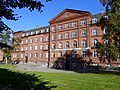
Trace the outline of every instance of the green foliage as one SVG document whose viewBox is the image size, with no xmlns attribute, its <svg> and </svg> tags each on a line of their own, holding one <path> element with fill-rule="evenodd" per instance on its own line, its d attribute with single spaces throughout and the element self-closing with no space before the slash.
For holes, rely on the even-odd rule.
<svg viewBox="0 0 120 90">
<path fill-rule="evenodd" d="M 103 5 L 106 9 L 106 11 L 105 15 L 103 15 L 98 25 L 102 27 L 102 30 L 106 29 L 106 34 L 103 35 L 103 40 L 109 40 L 110 42 L 109 47 L 108 45 L 104 45 L 102 42 L 100 45 L 98 45 L 99 50 L 98 50 L 101 55 L 99 56 L 101 57 L 105 55 L 102 55 L 106 53 L 104 52 L 108 52 L 109 53 L 107 58 L 105 58 L 109 61 L 110 60 L 115 61 L 118 57 L 119 54 L 120 56 L 120 17 L 119 19 L 120 15 L 120 0 L 100 0 Z M 106 15 L 107 17 L 107 18 L 105 17 Z"/>
<path fill-rule="evenodd" d="M 17 7 L 19 9 L 28 8 L 29 11 L 33 11 L 36 10 L 41 13 L 42 11 L 42 9 L 41 8 L 45 6 L 40 2 L 42 1 L 39 0 L 0 0 L 0 41 L 2 37 L 3 39 L 4 37 L 4 35 L 1 36 L 1 33 L 2 35 L 4 31 L 7 32 L 8 32 L 8 31 L 12 33 L 14 31 L 10 29 L 12 28 L 10 28 L 1 20 L 4 18 L 8 20 L 15 20 L 15 21 L 19 19 L 21 16 L 18 16 L 18 15 L 14 13 L 14 11 Z M 10 39 L 11 37 L 9 33 L 6 33 L 7 38 Z M 46 2 L 50 1 L 52 0 L 46 0 Z M 10 41 L 6 41 L 5 39 L 5 42 L 8 42 L 6 44 Z"/>
</svg>

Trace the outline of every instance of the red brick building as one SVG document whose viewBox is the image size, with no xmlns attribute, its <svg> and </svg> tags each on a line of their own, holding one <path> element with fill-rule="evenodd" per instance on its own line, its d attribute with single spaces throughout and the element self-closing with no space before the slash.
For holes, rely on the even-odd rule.
<svg viewBox="0 0 120 90">
<path fill-rule="evenodd" d="M 92 62 L 96 64 L 100 63 L 98 56 L 98 53 L 96 48 L 95 48 L 97 43 L 99 42 L 103 42 L 102 39 L 102 35 L 106 33 L 105 32 L 101 30 L 101 28 L 97 26 L 96 25 L 95 23 L 99 20 L 99 16 L 101 15 L 92 15 L 90 12 L 86 11 L 76 10 L 70 9 L 66 9 L 49 21 L 50 26 L 48 26 L 37 28 L 32 30 L 15 32 L 14 34 L 15 38 L 16 36 L 21 38 L 20 49 L 20 53 L 13 53 L 12 59 L 16 59 L 19 58 L 21 62 L 25 62 L 27 57 L 30 62 L 39 63 L 46 63 L 50 62 L 50 65 L 56 61 L 58 57 L 63 58 L 67 51 L 69 53 L 72 51 L 76 51 L 74 52 L 80 56 L 78 57 L 82 57 L 82 59 L 87 61 L 92 60 Z M 90 55 L 87 54 L 89 53 Z"/>
</svg>

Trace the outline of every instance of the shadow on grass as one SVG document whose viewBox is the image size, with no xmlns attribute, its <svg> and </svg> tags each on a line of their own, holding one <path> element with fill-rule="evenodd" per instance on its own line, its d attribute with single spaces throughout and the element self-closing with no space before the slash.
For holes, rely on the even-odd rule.
<svg viewBox="0 0 120 90">
<path fill-rule="evenodd" d="M 0 69 L 0 90 L 51 90 L 51 88 L 55 88 L 57 86 L 52 86 L 51 87 L 50 82 L 44 81 L 43 78 L 39 77 L 41 76 L 38 77 L 33 74 L 34 75 L 24 73 L 16 72 L 11 71 L 6 69 Z"/>
</svg>

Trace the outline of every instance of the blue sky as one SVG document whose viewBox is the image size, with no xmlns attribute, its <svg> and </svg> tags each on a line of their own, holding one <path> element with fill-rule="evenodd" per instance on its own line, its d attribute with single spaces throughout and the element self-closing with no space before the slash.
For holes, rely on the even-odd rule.
<svg viewBox="0 0 120 90">
<path fill-rule="evenodd" d="M 11 26 L 11 29 L 15 31 L 24 30 L 29 30 L 35 28 L 37 26 L 45 26 L 50 24 L 48 22 L 54 17 L 62 11 L 67 8 L 72 9 L 82 10 L 91 12 L 93 14 L 97 14 L 101 12 L 101 9 L 104 9 L 100 2 L 98 1 L 100 0 L 53 0 L 49 2 L 44 2 L 47 0 L 40 0 L 44 5 L 43 9 L 42 7 L 43 12 L 41 13 L 37 12 L 37 10 L 36 10 L 32 12 L 31 12 L 27 9 L 20 9 L 22 10 L 16 9 L 15 12 L 16 13 L 20 16 L 23 16 L 17 21 L 9 21 L 4 19 L 4 21 L 10 28 Z"/>
</svg>

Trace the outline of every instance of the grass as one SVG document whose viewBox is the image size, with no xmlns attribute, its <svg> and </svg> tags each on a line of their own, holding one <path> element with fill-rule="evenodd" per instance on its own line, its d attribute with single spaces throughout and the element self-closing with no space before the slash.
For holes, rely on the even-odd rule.
<svg viewBox="0 0 120 90">
<path fill-rule="evenodd" d="M 31 74 L 35 74 L 36 76 L 40 76 L 46 80 L 51 82 L 51 86 L 52 85 L 58 86 L 56 88 L 52 88 L 52 90 L 120 90 L 120 75 L 118 74 L 101 74 L 85 73 L 56 73 L 40 72 L 36 72 L 28 71 L 30 72 L 25 72 L 23 73 Z M 15 68 L 15 66 L 7 65 L 0 65 L 0 68 L 6 68 L 14 71 L 17 72 L 14 68 Z"/>
</svg>

